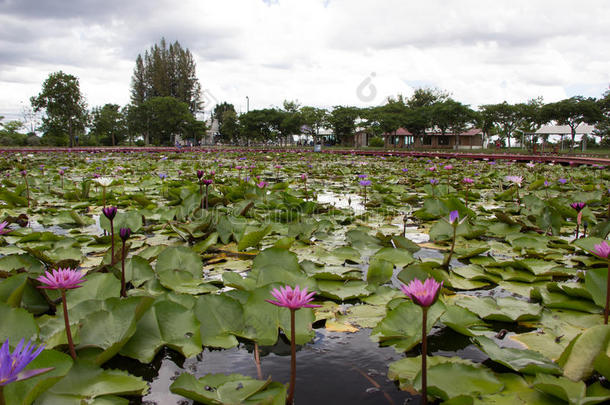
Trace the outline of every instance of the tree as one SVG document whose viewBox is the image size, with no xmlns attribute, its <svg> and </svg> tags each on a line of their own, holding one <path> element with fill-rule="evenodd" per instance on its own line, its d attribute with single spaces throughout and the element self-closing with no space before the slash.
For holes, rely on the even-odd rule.
<svg viewBox="0 0 610 405">
<path fill-rule="evenodd" d="M 0 141 L 0 145 L 16 145 L 23 146 L 27 144 L 27 135 L 20 132 L 20 131 L 24 126 L 22 122 L 17 120 L 13 120 L 6 122 L 0 122 Z M 0 116 L 0 121 L 2 121 L 5 117 Z"/>
<path fill-rule="evenodd" d="M 326 109 L 307 106 L 303 106 L 300 110 L 305 133 L 306 133 L 312 136 L 318 136 L 320 130 L 325 124 L 327 119 L 328 113 Z"/>
<path fill-rule="evenodd" d="M 593 124 L 602 119 L 603 116 L 599 106 L 593 98 L 584 98 L 581 96 L 576 96 L 553 103 L 546 104 L 543 108 L 542 115 L 547 122 L 553 120 L 560 125 L 566 125 L 570 127 L 571 131 L 571 149 L 573 150 L 575 142 L 576 128 L 583 123 Z"/>
<path fill-rule="evenodd" d="M 91 116 L 90 135 L 95 136 L 100 145 L 115 146 L 120 143 L 125 139 L 127 131 L 127 126 L 125 118 L 119 105 L 113 104 L 106 104 L 102 107 L 95 107 L 92 111 Z"/>
<path fill-rule="evenodd" d="M 250 140 L 268 141 L 274 137 L 274 132 L 272 124 L 274 120 L 275 110 L 271 109 L 264 109 L 262 110 L 252 110 L 244 114 L 240 115 L 239 119 L 240 127 L 240 137 L 246 139 L 249 145 Z"/>
<path fill-rule="evenodd" d="M 138 55 L 132 77 L 131 94 L 131 103 L 137 106 L 155 97 L 173 97 L 187 105 L 192 114 L 201 109 L 202 104 L 201 97 L 201 86 L 196 76 L 196 65 L 190 50 L 182 48 L 178 41 L 168 46 L 163 37 L 159 43 L 153 46 L 142 55 Z"/>
<path fill-rule="evenodd" d="M 238 122 L 236 111 L 228 109 L 223 112 L 221 119 L 222 124 L 220 125 L 219 130 L 221 136 L 223 140 L 234 143 L 238 140 L 240 132 L 239 121 Z"/>
<path fill-rule="evenodd" d="M 64 133 L 68 135 L 69 144 L 71 147 L 75 146 L 77 134 L 83 134 L 87 121 L 87 116 L 86 103 L 80 91 L 79 80 L 74 76 L 60 71 L 50 74 L 43 84 L 41 93 L 37 96 L 30 99 L 32 106 L 36 112 L 45 110 L 45 115 L 42 120 L 42 128 L 45 136 L 53 138 L 62 138 Z"/>
<path fill-rule="evenodd" d="M 417 88 L 409 99 L 406 100 L 407 110 L 404 119 L 404 127 L 415 136 L 419 137 L 422 143 L 425 135 L 425 131 L 432 126 L 432 106 L 437 103 L 444 101 L 449 97 L 448 93 L 442 90 L 433 88 Z"/>
<path fill-rule="evenodd" d="M 360 115 L 360 111 L 357 107 L 343 106 L 334 106 L 328 117 L 328 122 L 334 133 L 339 143 L 344 144 L 348 137 L 354 133 L 356 126 L 356 121 Z"/>
<path fill-rule="evenodd" d="M 438 119 L 455 135 L 455 145 L 457 150 L 459 147 L 460 141 L 459 137 L 461 133 L 465 131 L 469 124 L 476 121 L 476 117 L 474 111 L 468 106 L 450 98 L 433 106 L 433 111 L 436 107 L 436 114 Z"/>
<path fill-rule="evenodd" d="M 610 90 L 609 88 L 597 102 L 601 115 L 600 119 L 597 124 L 593 135 L 600 137 L 600 143 L 604 143 L 606 144 L 610 143 Z"/>
<path fill-rule="evenodd" d="M 175 142 L 175 135 L 182 134 L 186 127 L 193 118 L 186 103 L 180 101 L 173 97 L 155 97 L 145 102 L 141 107 L 144 109 L 145 118 L 150 132 L 151 143 L 158 145 L 173 145 Z"/>
<path fill-rule="evenodd" d="M 222 102 L 224 103 L 217 104 L 214 108 L 213 112 L 212 113 L 212 118 L 218 121 L 218 124 L 220 128 L 222 126 L 225 112 L 230 111 L 234 113 L 236 113 L 236 111 L 234 105 L 226 102 Z"/>
<path fill-rule="evenodd" d="M 499 128 L 499 134 L 503 137 L 507 138 L 509 148 L 512 146 L 510 141 L 516 129 L 520 127 L 526 116 L 527 107 L 524 103 L 512 105 L 504 101 L 503 103 L 488 105 L 484 105 L 480 107 L 484 115 Z"/>
</svg>

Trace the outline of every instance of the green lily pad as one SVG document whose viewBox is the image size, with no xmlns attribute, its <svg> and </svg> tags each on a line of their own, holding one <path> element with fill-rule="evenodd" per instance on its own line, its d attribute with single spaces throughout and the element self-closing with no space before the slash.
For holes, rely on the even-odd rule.
<svg viewBox="0 0 610 405">
<path fill-rule="evenodd" d="M 183 373 L 170 385 L 170 391 L 203 404 L 213 405 L 234 404 L 258 404 L 283 405 L 286 400 L 286 388 L 282 384 L 271 382 L 271 379 L 264 381 L 237 374 L 226 375 L 222 374 L 210 374 L 198 379 L 189 373 Z"/>
<path fill-rule="evenodd" d="M 422 309 L 411 301 L 405 301 L 392 310 L 388 311 L 386 316 L 371 332 L 371 339 L 385 346 L 393 346 L 398 352 L 407 351 L 411 349 L 421 341 L 422 317 Z M 438 301 L 428 309 L 428 314 L 426 327 L 429 332 L 432 327 L 446 310 L 445 305 L 440 301 Z"/>
<path fill-rule="evenodd" d="M 200 326 L 193 313 L 180 304 L 167 300 L 157 300 L 138 322 L 135 334 L 130 338 L 126 345 L 121 348 L 120 353 L 138 360 L 143 363 L 150 363 L 156 354 L 164 345 L 178 351 L 188 358 L 201 352 L 201 338 L 199 328 Z"/>
<path fill-rule="evenodd" d="M 491 339 L 483 336 L 479 336 L 472 339 L 491 359 L 515 371 L 526 374 L 531 374 L 544 373 L 548 374 L 561 375 L 562 371 L 559 366 L 536 351 L 510 348 L 507 347 L 501 348 Z"/>
</svg>

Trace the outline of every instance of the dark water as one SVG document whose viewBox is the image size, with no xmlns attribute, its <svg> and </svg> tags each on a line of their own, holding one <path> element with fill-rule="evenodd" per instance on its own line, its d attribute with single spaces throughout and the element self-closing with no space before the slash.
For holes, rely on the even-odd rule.
<svg viewBox="0 0 610 405">
<path fill-rule="evenodd" d="M 297 375 L 295 403 L 300 405 L 317 404 L 321 405 L 388 404 L 418 404 L 420 399 L 398 389 L 397 384 L 387 379 L 388 364 L 405 356 L 390 347 L 381 347 L 369 339 L 370 330 L 364 329 L 356 333 L 339 333 L 318 329 L 312 342 L 297 348 Z M 191 404 L 193 402 L 169 392 L 169 384 L 183 372 L 188 372 L 198 377 L 211 373 L 237 373 L 257 378 L 257 372 L 253 357 L 253 344 L 241 343 L 237 348 L 226 350 L 211 350 L 206 348 L 201 354 L 193 358 L 185 359 L 177 353 L 167 349 L 160 353 L 150 365 L 143 365 L 134 360 L 118 357 L 104 366 L 111 368 L 120 368 L 142 377 L 151 383 L 151 392 L 141 400 L 132 397 L 132 404 L 158 405 Z M 288 341 L 281 339 L 274 347 L 260 347 L 263 379 L 271 376 L 274 381 L 285 383 L 289 381 L 290 349 Z"/>
</svg>

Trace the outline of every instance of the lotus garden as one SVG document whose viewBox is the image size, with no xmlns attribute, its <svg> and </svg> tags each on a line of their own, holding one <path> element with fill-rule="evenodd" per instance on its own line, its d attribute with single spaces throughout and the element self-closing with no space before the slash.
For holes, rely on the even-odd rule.
<svg viewBox="0 0 610 405">
<path fill-rule="evenodd" d="M 172 152 L 140 151 L 2 153 L 0 199 L 0 341 L 0 404 L 282 404 L 286 403 L 371 404 L 427 403 L 444 404 L 593 404 L 610 402 L 610 328 L 607 324 L 610 283 L 610 173 L 602 166 L 424 157 L 231 150 Z"/>
</svg>

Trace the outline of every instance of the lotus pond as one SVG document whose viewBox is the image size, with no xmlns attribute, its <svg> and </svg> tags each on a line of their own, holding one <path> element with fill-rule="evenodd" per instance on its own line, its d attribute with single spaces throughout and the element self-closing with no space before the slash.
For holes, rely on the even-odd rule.
<svg viewBox="0 0 610 405">
<path fill-rule="evenodd" d="M 273 288 L 298 285 L 316 293 L 313 307 L 296 310 L 297 375 L 296 404 L 416 404 L 421 400 L 421 309 L 401 292 L 400 285 L 432 277 L 444 283 L 439 299 L 427 312 L 428 397 L 433 404 L 596 404 L 610 401 L 610 327 L 604 324 L 608 261 L 591 253 L 610 233 L 610 175 L 604 167 L 404 157 L 220 151 L 172 153 L 142 152 L 3 154 L 1 159 L 0 220 L 8 223 L 0 237 L 0 339 L 13 347 L 23 338 L 46 347 L 27 369 L 53 367 L 52 371 L 4 386 L 6 404 L 284 404 L 290 372 L 290 310 L 267 303 Z M 61 291 L 40 288 L 39 276 L 58 267 L 86 272 L 81 288 L 67 290 L 65 300 L 77 360 L 69 355 Z M 119 208 L 112 225 L 101 209 L 105 206 Z M 121 276 L 124 268 L 127 297 L 121 297 Z M 450 223 L 450 213 L 457 211 L 461 221 Z M 129 228 L 132 234 L 123 239 L 120 228 Z"/>
</svg>

